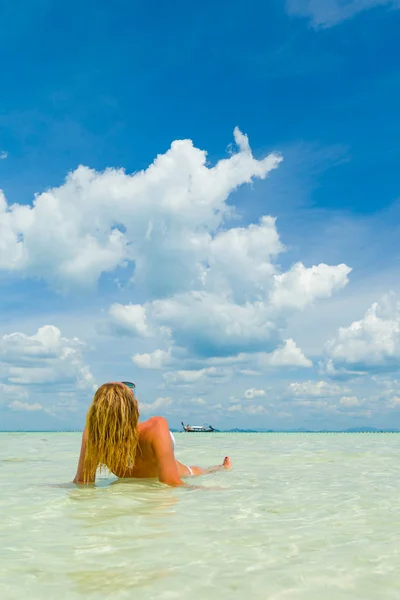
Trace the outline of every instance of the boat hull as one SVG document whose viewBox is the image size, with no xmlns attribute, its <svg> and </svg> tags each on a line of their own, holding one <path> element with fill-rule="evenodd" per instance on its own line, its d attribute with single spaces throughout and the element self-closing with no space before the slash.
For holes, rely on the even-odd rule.
<svg viewBox="0 0 400 600">
<path fill-rule="evenodd" d="M 213 433 L 216 431 L 214 430 L 185 430 L 186 433 Z"/>
</svg>

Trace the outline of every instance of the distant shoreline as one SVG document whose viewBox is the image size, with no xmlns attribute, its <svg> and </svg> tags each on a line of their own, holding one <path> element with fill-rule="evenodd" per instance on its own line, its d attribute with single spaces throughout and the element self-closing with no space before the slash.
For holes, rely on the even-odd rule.
<svg viewBox="0 0 400 600">
<path fill-rule="evenodd" d="M 396 429 L 380 429 L 367 427 L 365 428 L 354 428 L 343 430 L 311 430 L 301 429 L 283 430 L 261 429 L 256 430 L 250 429 L 238 429 L 220 430 L 215 434 L 222 433 L 249 433 L 292 434 L 335 434 L 364 433 L 400 433 L 400 430 Z M 15 429 L 13 430 L 0 430 L 0 433 L 82 433 L 82 430 L 75 430 L 71 429 L 61 430 L 19 430 Z M 183 430 L 171 428 L 171 431 L 175 433 L 186 433 L 182 431 Z"/>
</svg>

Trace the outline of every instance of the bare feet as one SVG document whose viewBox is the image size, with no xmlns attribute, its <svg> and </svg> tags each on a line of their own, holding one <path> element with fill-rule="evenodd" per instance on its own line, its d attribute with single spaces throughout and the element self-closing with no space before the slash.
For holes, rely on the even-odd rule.
<svg viewBox="0 0 400 600">
<path fill-rule="evenodd" d="M 229 457 L 225 457 L 224 461 L 222 466 L 226 469 L 230 469 L 232 468 L 232 464 L 230 459 Z"/>
</svg>

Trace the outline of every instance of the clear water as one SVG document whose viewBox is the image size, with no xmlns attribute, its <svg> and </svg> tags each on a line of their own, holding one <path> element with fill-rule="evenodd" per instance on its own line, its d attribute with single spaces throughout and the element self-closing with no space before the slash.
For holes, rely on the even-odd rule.
<svg viewBox="0 0 400 600">
<path fill-rule="evenodd" d="M 51 484 L 69 482 L 74 475 L 80 443 L 80 434 L 4 434 L 0 435 L 0 597 L 6 600 L 85 599 L 177 599 L 348 600 L 398 600 L 400 569 L 400 488 L 399 467 L 400 435 L 380 434 L 191 434 L 177 434 L 177 458 L 190 464 L 211 465 L 230 455 L 234 464 L 233 471 L 214 474 L 195 479 L 204 489 L 171 489 L 152 481 L 115 482 L 113 478 L 101 477 L 95 489 L 78 489 L 71 485 L 53 488 Z"/>
</svg>

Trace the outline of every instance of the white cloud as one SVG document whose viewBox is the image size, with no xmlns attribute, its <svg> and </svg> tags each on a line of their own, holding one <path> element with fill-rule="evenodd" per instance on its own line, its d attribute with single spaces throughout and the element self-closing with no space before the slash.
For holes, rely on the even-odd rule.
<svg viewBox="0 0 400 600">
<path fill-rule="evenodd" d="M 312 367 L 312 361 L 307 358 L 302 351 L 291 338 L 282 341 L 284 342 L 272 352 L 246 353 L 242 352 L 238 354 L 234 354 L 230 356 L 214 357 L 207 359 L 207 364 L 220 366 L 225 365 L 244 365 L 239 371 L 242 375 L 256 376 L 261 375 L 261 371 L 257 369 L 287 367 L 308 368 Z"/>
<path fill-rule="evenodd" d="M 239 398 L 235 396 L 230 396 L 228 400 L 230 403 L 235 404 L 233 403 L 238 403 L 240 402 L 240 398 Z"/>
<path fill-rule="evenodd" d="M 126 278 L 135 283 L 135 293 L 147 299 L 146 304 L 112 304 L 103 331 L 117 335 L 168 340 L 168 344 L 199 357 L 228 356 L 239 353 L 274 352 L 279 346 L 288 314 L 329 296 L 346 285 L 349 268 L 345 265 L 321 265 L 306 267 L 300 262 L 284 274 L 273 261 L 285 249 L 279 238 L 275 219 L 270 216 L 261 216 L 258 223 L 240 227 L 226 227 L 235 210 L 226 200 L 237 187 L 258 178 L 263 179 L 280 164 L 280 156 L 273 154 L 259 160 L 253 157 L 247 138 L 237 128 L 234 133 L 237 152 L 211 166 L 207 164 L 206 153 L 194 147 L 190 140 L 176 141 L 164 155 L 160 155 L 145 171 L 128 176 L 123 170 L 108 169 L 100 173 L 82 166 L 68 176 L 64 184 L 36 196 L 33 204 L 7 204 L 4 195 L 0 195 L 0 269 L 29 277 L 41 278 L 57 290 L 67 291 L 79 287 L 94 286 L 102 274 L 126 267 Z M 292 346 L 270 357 L 272 366 L 289 365 L 289 355 L 297 366 L 309 366 L 308 360 Z M 161 363 L 157 350 L 148 356 L 136 354 L 133 361 L 149 365 Z"/>
<path fill-rule="evenodd" d="M 8 152 L 4 151 L 0 151 L 0 160 L 4 160 L 8 158 Z"/>
<path fill-rule="evenodd" d="M 233 412 L 242 412 L 242 406 L 239 404 L 235 404 L 237 403 L 233 404 L 227 408 L 227 411 L 232 413 Z"/>
<path fill-rule="evenodd" d="M 319 298 L 328 297 L 345 286 L 348 281 L 349 268 L 345 265 L 332 266 L 324 265 L 308 268 L 298 264 L 287 273 L 272 276 L 273 268 L 262 270 L 265 265 L 260 261 L 260 269 L 263 273 L 264 280 L 262 286 L 258 284 L 252 287 L 248 278 L 249 270 L 245 271 L 246 276 L 242 279 L 242 271 L 236 269 L 236 283 L 230 275 L 230 287 L 221 275 L 220 281 L 224 281 L 220 293 L 216 293 L 217 287 L 215 280 L 213 285 L 214 291 L 193 291 L 154 301 L 148 308 L 154 322 L 168 328 L 175 343 L 189 350 L 193 354 L 204 357 L 229 356 L 235 354 L 275 351 L 280 341 L 281 331 L 290 312 L 304 308 Z M 284 348 L 269 358 L 272 366 L 311 366 L 310 362 L 295 345 L 292 340 L 287 340 Z M 243 299 L 241 304 L 231 298 Z M 244 296 L 252 299 L 244 300 Z"/>
<path fill-rule="evenodd" d="M 255 416 L 268 414 L 268 412 L 264 406 L 260 405 L 250 405 L 245 408 L 245 412 L 249 415 Z"/>
<path fill-rule="evenodd" d="M 33 205 L 23 204 L 7 205 L 4 195 L 0 196 L 1 259 L 0 269 L 43 279 L 57 289 L 94 286 L 101 274 L 129 265 L 132 273 L 134 263 L 134 281 L 153 295 L 158 296 L 191 289 L 203 276 L 212 233 L 217 232 L 226 216 L 233 211 L 226 203 L 228 196 L 240 185 L 251 182 L 255 178 L 264 179 L 279 163 L 281 158 L 273 153 L 260 161 L 253 157 L 246 137 L 237 128 L 234 133 L 238 151 L 212 167 L 207 166 L 207 153 L 194 147 L 190 140 L 175 141 L 164 155 L 159 155 L 147 170 L 129 176 L 121 169 L 107 169 L 101 173 L 82 166 L 69 174 L 64 184 L 36 196 Z"/>
<path fill-rule="evenodd" d="M 251 388 L 251 389 L 246 390 L 244 393 L 244 397 L 248 399 L 253 399 L 256 397 L 258 397 L 265 396 L 265 392 L 264 390 Z"/>
<path fill-rule="evenodd" d="M 235 304 L 225 297 L 205 292 L 192 292 L 182 295 L 153 302 L 153 316 L 158 322 L 171 328 L 174 341 L 180 346 L 187 348 L 195 354 L 202 356 L 227 356 L 235 353 L 267 348 L 274 349 L 279 338 L 277 325 L 269 314 L 266 305 L 261 301 L 252 303 L 247 302 L 243 305 Z"/>
<path fill-rule="evenodd" d="M 319 397 L 321 398 L 340 395 L 347 390 L 339 385 L 323 381 L 316 381 L 308 380 L 310 381 L 298 382 L 293 382 L 289 384 L 289 389 L 292 394 L 296 396 L 309 397 Z"/>
<path fill-rule="evenodd" d="M 217 377 L 221 376 L 221 371 L 214 367 L 208 367 L 203 369 L 195 370 L 181 370 L 168 372 L 164 374 L 164 379 L 167 384 L 192 384 L 196 383 L 200 380 L 210 377 Z"/>
<path fill-rule="evenodd" d="M 294 403 L 296 407 L 303 407 L 311 409 L 313 411 L 318 411 L 322 409 L 325 411 L 335 411 L 335 407 L 331 405 L 325 400 L 318 400 L 314 398 L 312 399 L 302 399 L 304 398 L 296 400 Z"/>
<path fill-rule="evenodd" d="M 281 331 L 289 310 L 306 307 L 307 302 L 311 303 L 317 298 L 331 295 L 335 289 L 339 289 L 347 283 L 347 268 L 343 269 L 339 266 L 325 272 L 315 279 L 315 289 L 307 279 L 301 283 L 301 278 L 296 283 L 296 290 L 291 290 L 289 282 L 276 285 L 272 292 L 272 299 L 247 301 L 243 305 L 232 302 L 228 297 L 217 295 L 213 293 L 196 291 L 153 302 L 151 307 L 152 317 L 157 323 L 168 327 L 175 343 L 200 356 L 223 356 L 264 351 L 275 351 L 280 341 Z M 274 367 L 281 361 L 288 366 L 290 362 L 285 361 L 294 360 L 294 366 L 310 366 L 309 362 L 295 346 L 293 341 L 287 341 L 284 349 L 271 358 Z M 290 300 L 291 307 L 288 298 L 295 294 L 299 300 Z M 302 267 L 302 273 L 314 270 Z M 303 284 L 305 291 L 300 291 Z"/>
<path fill-rule="evenodd" d="M 228 413 L 243 413 L 247 415 L 254 416 L 266 415 L 268 412 L 264 406 L 260 405 L 252 404 L 248 405 L 243 408 L 241 404 L 237 404 L 235 403 L 230 406 L 226 409 Z"/>
<path fill-rule="evenodd" d="M 383 388 L 386 392 L 390 393 L 390 391 L 394 388 L 398 388 L 400 392 L 400 381 L 392 377 L 383 376 L 379 375 L 372 375 L 371 380 L 377 385 Z"/>
<path fill-rule="evenodd" d="M 110 306 L 108 315 L 109 315 L 108 325 L 110 332 L 114 332 L 117 334 L 143 338 L 150 337 L 152 334 L 151 330 L 148 324 L 146 307 L 139 304 L 133 304 L 123 305 L 116 303 Z"/>
<path fill-rule="evenodd" d="M 206 404 L 205 400 L 203 398 L 199 397 L 195 398 L 191 398 L 185 401 L 185 403 L 186 403 L 197 406 L 202 406 Z"/>
<path fill-rule="evenodd" d="M 81 387 L 93 387 L 94 383 L 93 377 L 88 366 L 84 365 L 82 355 L 82 342 L 77 338 L 69 339 L 62 337 L 60 330 L 56 327 L 47 325 L 38 329 L 37 333 L 31 336 L 18 332 L 0 337 L 0 380 L 7 385 L 12 385 L 61 384 L 72 383 Z"/>
<path fill-rule="evenodd" d="M 400 302 L 395 299 L 394 295 L 388 295 L 382 299 L 381 303 L 374 303 L 367 311 L 363 319 L 354 322 L 348 327 L 341 327 L 334 339 L 329 341 L 325 347 L 325 354 L 327 358 L 327 368 L 336 371 L 344 370 L 350 373 L 359 373 L 375 371 L 396 371 L 400 366 Z"/>
<path fill-rule="evenodd" d="M 286 0 L 287 11 L 291 15 L 309 18 L 315 28 L 327 28 L 336 25 L 342 21 L 352 18 L 357 14 L 365 10 L 381 6 L 381 7 L 400 8 L 400 0 L 306 0 Z"/>
<path fill-rule="evenodd" d="M 0 406 L 6 405 L 10 400 L 19 399 L 24 399 L 28 397 L 28 392 L 24 389 L 17 385 L 8 385 L 0 382 Z"/>
<path fill-rule="evenodd" d="M 30 404 L 26 402 L 23 402 L 18 400 L 14 400 L 7 406 L 13 410 L 18 411 L 29 411 L 27 412 L 34 411 L 34 412 L 41 411 L 45 411 L 45 409 L 42 405 L 38 403 L 34 403 Z"/>
<path fill-rule="evenodd" d="M 140 412 L 147 413 L 153 413 L 159 410 L 163 411 L 165 409 L 172 404 L 172 399 L 169 397 L 159 397 L 152 403 L 141 403 L 139 400 L 139 408 Z"/>
<path fill-rule="evenodd" d="M 394 396 L 390 399 L 389 406 L 392 408 L 400 408 L 400 396 Z"/>
<path fill-rule="evenodd" d="M 361 402 L 356 396 L 343 396 L 340 400 L 340 404 L 346 408 L 358 406 L 362 403 Z"/>
<path fill-rule="evenodd" d="M 158 349 L 151 353 L 137 354 L 132 357 L 132 362 L 137 366 L 141 368 L 148 369 L 161 369 L 170 361 L 171 357 L 171 350 L 164 350 Z"/>
<path fill-rule="evenodd" d="M 87 389 L 91 388 L 92 390 L 96 390 L 96 384 L 94 380 L 93 374 L 92 374 L 89 365 L 85 365 L 83 366 L 79 366 L 78 371 L 78 375 L 76 383 L 78 389 Z"/>
<path fill-rule="evenodd" d="M 236 302 L 243 303 L 248 299 L 249 293 L 266 295 L 272 284 L 276 268 L 271 261 L 284 250 L 276 228 L 276 219 L 268 216 L 263 216 L 258 225 L 251 224 L 247 227 L 233 228 L 226 231 L 218 232 L 210 242 L 206 268 L 203 277 L 203 283 L 209 292 L 227 294 Z"/>
<path fill-rule="evenodd" d="M 308 305 L 312 304 L 316 299 L 330 297 L 334 292 L 342 289 L 348 282 L 348 274 L 352 271 L 345 263 L 337 266 L 331 266 L 323 264 L 307 268 L 301 263 L 297 263 L 288 272 L 274 276 L 274 285 L 271 297 L 271 303 L 279 308 L 296 309 L 303 309 Z"/>
<path fill-rule="evenodd" d="M 366 374 L 362 371 L 350 370 L 343 367 L 336 368 L 332 359 L 327 359 L 319 361 L 319 374 L 323 376 L 327 376 L 333 379 L 345 380 L 357 376 L 361 376 Z"/>
<path fill-rule="evenodd" d="M 260 354 L 258 358 L 258 363 L 260 366 L 271 367 L 301 367 L 308 368 L 312 367 L 312 361 L 308 359 L 292 339 L 288 339 L 284 341 L 284 345 L 278 348 L 270 354 Z"/>
</svg>

